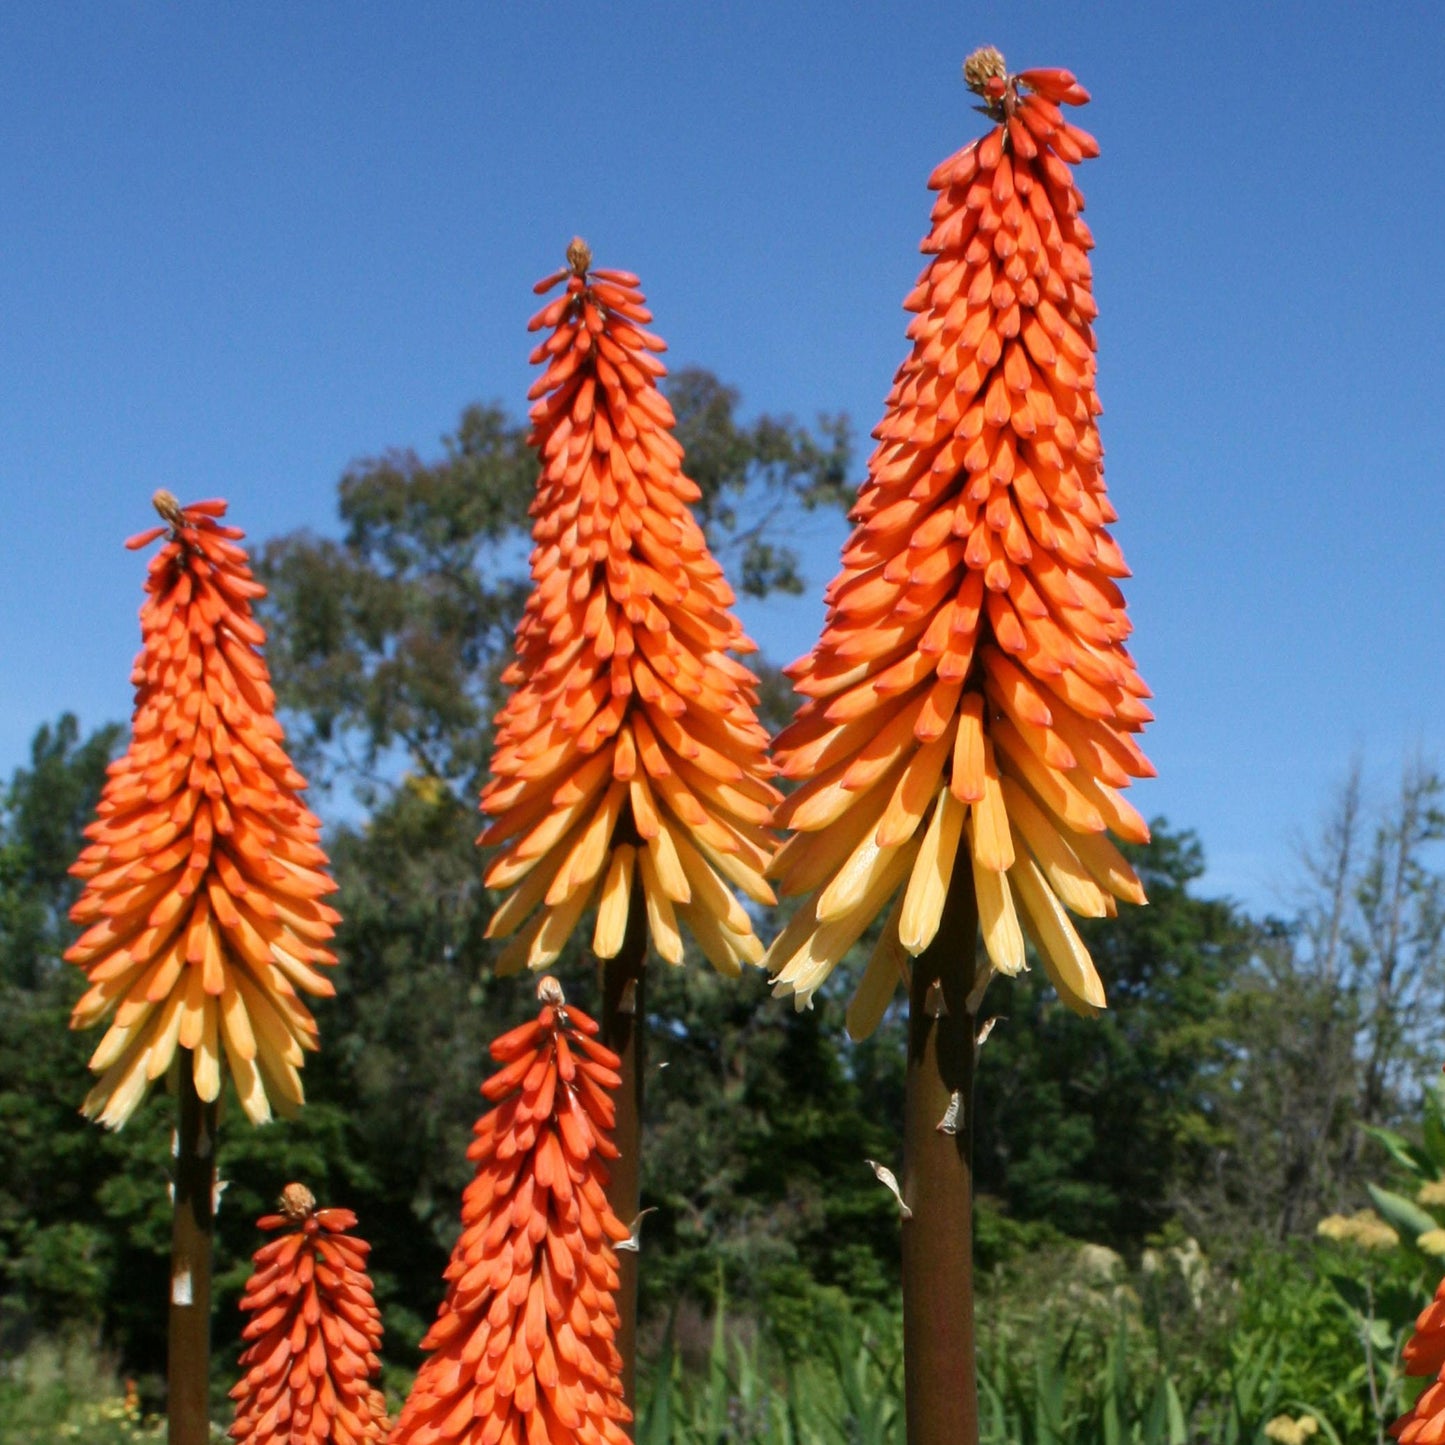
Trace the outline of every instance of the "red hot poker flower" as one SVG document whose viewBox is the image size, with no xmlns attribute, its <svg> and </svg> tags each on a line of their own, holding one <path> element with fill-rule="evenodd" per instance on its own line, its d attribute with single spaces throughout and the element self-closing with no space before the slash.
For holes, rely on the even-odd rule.
<svg viewBox="0 0 1445 1445">
<path fill-rule="evenodd" d="M 1150 717 L 1145 688 L 1123 643 L 1131 628 L 1116 580 L 1128 572 L 1106 525 L 1116 517 L 1105 495 L 1098 429 L 1089 233 L 1070 165 L 1098 152 L 1093 139 L 1067 122 L 1059 106 L 1089 99 L 1066 70 L 1036 70 L 1009 77 L 998 51 L 983 50 L 964 69 L 995 128 L 939 166 L 929 183 L 939 194 L 923 249 L 931 258 L 907 301 L 913 349 L 895 379 L 829 603 L 825 632 L 811 654 L 788 670 L 806 702 L 774 747 L 783 775 L 802 781 L 774 817 L 795 832 L 772 866 L 783 893 L 809 895 L 767 956 L 778 987 L 802 1006 L 873 918 L 897 898 L 848 1016 L 855 1037 L 873 1029 L 905 968 L 935 937 L 957 858 L 968 859 L 991 966 L 1012 974 L 1023 967 L 1027 929 L 1065 1003 L 1085 1013 L 1104 1006 L 1102 983 L 1065 910 L 1091 917 L 1115 912 L 1115 898 L 1144 902 L 1139 882 L 1106 834 L 1145 842 L 1149 830 L 1118 789 L 1153 771 L 1132 737 Z"/>
<path fill-rule="evenodd" d="M 1411 1409 L 1391 1425 L 1389 1433 L 1404 1445 L 1441 1445 L 1445 1440 L 1445 1282 L 1441 1282 L 1433 1300 L 1418 1316 L 1414 1333 L 1404 1348 L 1402 1356 L 1406 1375 L 1438 1377 L 1423 1391 Z"/>
<path fill-rule="evenodd" d="M 302 1102 L 299 1066 L 318 1040 L 314 1020 L 298 994 L 332 995 L 335 987 L 317 968 L 335 962 L 326 946 L 339 915 L 320 900 L 334 889 L 319 841 L 320 825 L 298 798 L 306 783 L 286 755 L 252 604 L 265 591 L 253 578 L 238 529 L 221 524 L 227 504 L 206 500 L 183 508 L 164 490 L 154 500 L 166 524 L 129 540 L 132 549 L 168 538 L 151 563 L 140 617 L 143 645 L 132 674 L 136 698 L 131 740 L 125 755 L 111 765 L 86 848 L 72 870 L 86 885 L 70 916 L 87 929 L 65 958 L 85 969 L 90 987 L 74 1008 L 72 1028 L 112 1021 L 90 1063 L 101 1076 L 83 1110 L 113 1128 L 123 1124 L 181 1047 L 192 1051 L 195 1088 L 205 1102 L 219 1097 L 223 1052 L 247 1116 L 258 1122 Z"/>
<path fill-rule="evenodd" d="M 386 1437 L 386 1401 L 373 1383 L 378 1375 L 382 1325 L 364 1265 L 371 1246 L 349 1234 L 357 1217 L 346 1209 L 317 1209 L 312 1193 L 295 1182 L 282 1191 L 280 1213 L 259 1219 L 261 1230 L 290 1230 L 267 1243 L 254 1256 L 255 1268 L 239 1306 L 254 1316 L 242 1332 L 250 1343 L 239 1360 L 246 1373 L 229 1394 L 238 1404 L 230 1436 L 249 1445 L 369 1445 Z"/>
<path fill-rule="evenodd" d="M 478 1121 L 469 1154 L 478 1169 L 462 1200 L 463 1231 L 446 1270 L 449 1292 L 422 1347 L 430 1352 L 396 1428 L 391 1445 L 624 1445 L 628 1438 L 616 1332 L 617 1244 L 629 1234 L 607 1205 L 605 1160 L 618 1156 L 611 1142 L 618 1057 L 596 1041 L 598 1025 L 582 1011 L 566 1005 L 559 982 L 548 975 L 539 982 L 539 1016 L 493 1041 L 490 1054 L 502 1067 L 481 1089 L 495 1106 Z"/>
<path fill-rule="evenodd" d="M 715 967 L 731 976 L 763 957 L 749 918 L 728 884 L 763 904 L 775 901 L 761 874 L 775 846 L 766 826 L 777 795 L 768 783 L 767 738 L 756 717 L 756 679 L 729 654 L 754 650 L 729 608 L 734 598 L 687 504 L 701 495 L 684 473 L 671 408 L 657 387 L 663 342 L 642 328 L 651 319 L 634 275 L 592 266 L 586 244 L 572 242 L 568 268 L 538 283 L 538 292 L 566 288 L 532 319 L 531 329 L 550 332 L 531 358 L 547 368 L 532 387 L 532 442 L 541 456 L 531 569 L 535 585 L 516 635 L 516 659 L 502 679 L 516 688 L 500 712 L 492 772 L 480 805 L 494 820 L 478 841 L 504 845 L 485 875 L 488 886 L 510 891 L 489 924 L 489 937 L 515 936 L 497 962 L 499 972 L 553 963 L 588 905 L 598 901 L 593 950 L 603 960 L 620 954 L 636 877 L 654 949 L 671 964 L 683 961 L 682 921 Z"/>
</svg>

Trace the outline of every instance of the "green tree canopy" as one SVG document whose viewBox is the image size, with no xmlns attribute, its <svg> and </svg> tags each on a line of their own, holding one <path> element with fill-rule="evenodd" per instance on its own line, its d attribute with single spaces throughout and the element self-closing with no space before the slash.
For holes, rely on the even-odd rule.
<svg viewBox="0 0 1445 1445">
<path fill-rule="evenodd" d="M 258 572 L 268 586 L 269 659 L 279 696 L 292 721 L 294 743 L 314 776 L 343 777 L 370 799 L 398 764 L 475 798 L 490 749 L 490 720 L 497 704 L 497 674 L 510 655 L 513 630 L 529 587 L 526 564 L 536 461 L 526 443 L 527 429 L 496 406 L 470 405 L 438 458 L 425 462 L 413 452 L 391 452 L 348 468 L 339 485 L 340 540 L 299 533 L 272 540 L 263 550 Z M 850 448 L 848 425 L 842 417 L 823 417 L 812 431 L 786 418 L 739 419 L 740 396 L 705 370 L 679 370 L 667 387 L 689 472 L 703 495 L 695 507 L 715 551 L 750 596 L 802 588 L 797 554 L 779 538 L 782 521 L 799 509 L 847 503 Z"/>
<path fill-rule="evenodd" d="M 991 984 L 983 1010 L 1001 1019 L 982 1049 L 978 1078 L 976 1169 L 980 1191 L 997 1196 L 1017 1218 L 1046 1219 L 1071 1235 L 1123 1244 L 1139 1242 L 1180 1208 L 1223 1139 L 1217 1126 L 1218 1086 L 1230 1054 L 1225 1008 L 1230 990 L 1251 957 L 1254 935 L 1248 920 L 1227 902 L 1197 898 L 1189 887 L 1203 873 L 1203 851 L 1196 837 L 1155 820 L 1153 842 L 1127 851 L 1151 899 L 1147 907 L 1121 909 L 1118 917 L 1080 925 L 1107 990 L 1109 1007 L 1098 1019 L 1081 1019 L 1064 1009 L 1039 970 Z"/>
</svg>

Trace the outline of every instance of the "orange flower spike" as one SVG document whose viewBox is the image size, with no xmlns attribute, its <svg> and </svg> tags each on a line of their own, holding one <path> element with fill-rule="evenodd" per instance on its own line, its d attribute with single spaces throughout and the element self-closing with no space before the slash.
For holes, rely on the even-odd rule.
<svg viewBox="0 0 1445 1445">
<path fill-rule="evenodd" d="M 605 1202 L 606 1160 L 618 1156 L 610 1137 L 614 1119 L 611 1091 L 618 1086 L 617 1057 L 596 1041 L 597 1024 L 567 1003 L 555 977 L 541 978 L 537 1018 L 493 1042 L 491 1054 L 502 1067 L 482 1087 L 493 1107 L 477 1122 L 469 1155 L 477 1164 L 476 1176 L 463 1195 L 462 1230 L 447 1268 L 448 1294 L 422 1346 L 428 1352 L 390 1445 L 624 1445 L 630 1413 L 623 1402 L 620 1355 L 612 1341 L 619 1321 L 614 1295 L 618 1281 L 616 1248 L 629 1234 Z"/>
<path fill-rule="evenodd" d="M 226 503 L 206 500 L 183 508 L 169 492 L 159 491 L 153 501 L 165 524 L 130 539 L 133 550 L 167 537 L 150 566 L 140 618 L 143 644 L 133 670 L 136 699 L 130 746 L 111 768 L 85 848 L 72 870 L 86 885 L 70 916 L 86 930 L 65 957 L 85 970 L 91 986 L 72 1012 L 72 1028 L 111 1022 L 90 1064 L 101 1077 L 82 1106 L 87 1115 L 118 1129 L 171 1064 L 178 1047 L 192 1051 L 194 1082 L 202 1101 L 219 1097 L 224 1055 L 246 1114 L 257 1123 L 302 1103 L 302 1053 L 317 1046 L 317 1027 L 298 993 L 327 996 L 335 989 L 318 967 L 335 962 L 326 946 L 339 915 L 321 900 L 335 889 L 319 842 L 320 824 L 298 798 L 306 784 L 286 755 L 252 604 L 265 591 L 253 578 L 238 530 L 222 524 Z"/>
<path fill-rule="evenodd" d="M 238 1403 L 230 1436 L 251 1445 L 358 1445 L 384 1440 L 387 1427 L 386 1401 L 374 1383 L 379 1374 L 382 1324 L 364 1262 L 371 1246 L 347 1233 L 357 1223 L 353 1212 L 343 1209 L 317 1209 L 313 1194 L 294 1182 L 281 1193 L 280 1214 L 262 1217 L 258 1227 L 267 1231 L 291 1229 L 259 1248 L 240 1308 L 253 1316 L 242 1332 L 248 1344 L 239 1361 L 246 1373 L 229 1394 Z"/>
<path fill-rule="evenodd" d="M 532 443 L 541 458 L 530 569 L 535 585 L 516 635 L 516 659 L 502 676 L 515 689 L 500 713 L 491 775 L 480 804 L 493 820 L 478 841 L 502 846 L 485 875 L 488 886 L 509 892 L 489 924 L 489 936 L 513 938 L 496 963 L 502 973 L 552 964 L 588 905 L 597 904 L 594 953 L 609 960 L 621 950 L 636 882 L 647 912 L 652 945 L 669 963 L 682 962 L 681 920 L 715 967 L 732 976 L 764 952 L 729 884 L 760 903 L 776 901 L 763 875 L 775 847 L 767 826 L 777 794 L 768 782 L 767 737 L 756 717 L 756 678 L 727 654 L 755 650 L 728 609 L 735 600 L 687 504 L 701 495 L 684 473 L 670 406 L 657 388 L 663 343 L 643 328 L 652 319 L 631 273 L 592 268 L 589 248 L 578 239 L 568 249 L 568 268 L 538 283 L 540 293 L 565 286 L 532 320 L 531 329 L 549 332 L 531 359 L 546 368 L 531 388 Z"/>
<path fill-rule="evenodd" d="M 1403 1349 L 1402 1356 L 1405 1373 L 1414 1376 L 1436 1375 L 1437 1379 L 1422 1392 L 1411 1409 L 1391 1425 L 1388 1433 L 1404 1445 L 1441 1445 L 1445 1440 L 1445 1282 L 1441 1282 L 1433 1300 L 1418 1316 L 1414 1333 Z"/>
<path fill-rule="evenodd" d="M 1086 1014 L 1105 1006 L 1102 984 L 1066 910 L 1089 917 L 1115 912 L 1117 899 L 1145 902 L 1138 880 L 1107 835 L 1145 842 L 1149 830 L 1117 789 L 1153 770 L 1131 737 L 1150 719 L 1146 689 L 1124 644 L 1131 628 L 1116 580 L 1128 571 L 1104 525 L 1115 517 L 1105 494 L 1098 431 L 1089 235 L 1070 165 L 1098 153 L 1093 139 L 1067 122 L 1060 108 L 1089 98 L 1067 70 L 1034 70 L 1010 77 L 997 50 L 971 56 L 964 75 L 995 127 L 937 167 L 927 266 L 906 302 L 912 351 L 897 373 L 829 601 L 825 631 L 812 653 L 787 670 L 806 702 L 774 746 L 781 773 L 801 783 L 776 812 L 775 823 L 796 830 L 770 868 L 783 893 L 812 895 L 767 953 L 776 988 L 802 1007 L 889 899 L 898 898 L 847 1018 L 855 1038 L 876 1026 L 907 963 L 934 939 L 960 848 L 967 850 L 990 965 L 1009 974 L 1023 968 L 1026 930 L 1066 1004 Z"/>
</svg>

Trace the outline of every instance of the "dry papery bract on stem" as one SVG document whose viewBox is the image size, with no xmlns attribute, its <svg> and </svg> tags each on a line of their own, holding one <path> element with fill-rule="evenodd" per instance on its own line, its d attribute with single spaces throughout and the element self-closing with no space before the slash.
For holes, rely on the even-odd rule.
<svg viewBox="0 0 1445 1445">
<path fill-rule="evenodd" d="M 762 959 L 763 949 L 734 890 L 763 905 L 775 900 L 762 874 L 775 846 L 767 825 L 775 801 L 753 675 L 732 655 L 755 650 L 729 609 L 735 599 L 688 504 L 701 494 L 685 473 L 671 408 L 657 386 L 663 342 L 644 328 L 651 318 L 633 274 L 591 266 L 590 250 L 574 240 L 566 268 L 538 283 L 539 293 L 563 288 L 530 322 L 546 334 L 531 358 L 545 368 L 532 387 L 531 438 L 542 464 L 533 513 L 532 591 L 516 633 L 516 657 L 502 677 L 514 690 L 500 712 L 492 772 L 480 805 L 493 819 L 478 841 L 501 847 L 485 873 L 488 886 L 508 892 L 489 924 L 489 937 L 512 937 L 496 964 L 501 973 L 553 963 L 588 906 L 597 904 L 592 950 L 603 960 L 619 955 L 637 881 L 653 948 L 671 964 L 683 961 L 682 923 L 714 966 L 729 976 Z"/>
<path fill-rule="evenodd" d="M 335 889 L 320 842 L 320 825 L 298 796 L 307 785 L 286 754 L 252 603 L 265 592 L 252 574 L 239 529 L 223 524 L 225 501 L 202 501 L 183 506 L 164 490 L 153 499 L 164 523 L 127 541 L 132 550 L 166 539 L 149 566 L 141 613 L 142 648 L 131 673 L 136 692 L 131 739 L 124 755 L 112 763 L 85 849 L 71 871 L 86 884 L 70 916 L 86 930 L 65 957 L 85 970 L 90 987 L 74 1008 L 72 1028 L 111 1021 L 90 1065 L 100 1076 L 83 1109 L 111 1127 L 120 1127 L 181 1050 L 190 1050 L 195 1088 L 208 1103 L 219 1097 L 225 1061 L 247 1116 L 257 1123 L 302 1103 L 302 1054 L 317 1045 L 317 1029 L 301 995 L 329 996 L 335 988 L 318 967 L 334 963 L 328 944 L 339 915 L 321 900 Z"/>
<path fill-rule="evenodd" d="M 229 1435 L 247 1445 L 367 1445 L 385 1439 L 388 1425 L 384 1396 L 376 1386 L 383 1329 L 365 1262 L 371 1246 L 350 1233 L 358 1221 L 350 1209 L 318 1208 L 313 1194 L 301 1184 L 291 1183 L 282 1192 L 279 1213 L 260 1218 L 258 1228 L 282 1232 L 259 1249 L 239 1308 L 252 1316 L 241 1335 L 248 1343 L 239 1361 L 245 1374 L 230 1392 L 237 1413 Z"/>
<path fill-rule="evenodd" d="M 1033 70 L 1009 77 L 996 50 L 972 56 L 965 72 L 994 127 L 937 167 L 928 184 L 937 192 L 921 277 L 906 300 L 912 349 L 895 376 L 838 575 L 828 588 L 826 629 L 811 654 L 787 670 L 805 703 L 774 745 L 781 772 L 800 783 L 774 815 L 792 834 L 770 868 L 782 892 L 805 899 L 767 954 L 777 989 L 803 1006 L 880 910 L 888 917 L 848 1013 L 849 1031 L 860 1038 L 875 1027 L 902 976 L 936 934 L 956 862 L 967 857 L 990 968 L 1010 975 L 1024 968 L 1026 931 L 1065 1003 L 1086 1014 L 1105 1006 L 1103 985 L 1069 917 L 1113 914 L 1117 899 L 1145 902 L 1138 878 L 1108 836 L 1147 842 L 1148 827 L 1119 791 L 1153 770 L 1133 737 L 1150 718 L 1146 689 L 1124 644 L 1131 628 L 1118 582 L 1128 571 L 1106 525 L 1116 519 L 1105 492 L 1098 425 L 1090 234 L 1070 165 L 1098 153 L 1094 140 L 1067 121 L 1061 108 L 1089 98 L 1067 70 Z"/>
<path fill-rule="evenodd" d="M 628 1439 L 617 1334 L 617 1244 L 629 1234 L 606 1203 L 606 1160 L 615 1158 L 613 1090 L 618 1087 L 617 1056 L 597 1041 L 598 1026 L 588 1015 L 566 1003 L 557 979 L 545 975 L 538 986 L 541 1007 L 536 1017 L 492 1042 L 490 1053 L 501 1067 L 481 1088 L 493 1106 L 477 1123 L 469 1153 L 477 1172 L 463 1195 L 462 1232 L 445 1273 L 449 1292 L 422 1347 L 429 1352 L 393 1436 L 394 1445 L 620 1445 Z"/>
</svg>

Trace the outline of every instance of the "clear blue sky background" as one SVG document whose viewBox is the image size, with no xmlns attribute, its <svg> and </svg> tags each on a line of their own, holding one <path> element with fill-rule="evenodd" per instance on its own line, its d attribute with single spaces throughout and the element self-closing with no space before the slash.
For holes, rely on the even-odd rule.
<svg viewBox="0 0 1445 1445">
<path fill-rule="evenodd" d="M 1013 65 L 1068 64 L 1096 97 L 1082 117 L 1104 149 L 1080 174 L 1096 235 L 1104 437 L 1140 657 L 1160 718 L 1145 740 L 1162 776 L 1135 791 L 1143 810 L 1198 829 L 1210 858 L 1209 886 L 1267 908 L 1294 874 L 1291 840 L 1311 830 L 1355 751 L 1382 793 L 1407 752 L 1445 753 L 1441 487 L 1445 373 L 1445 8 L 1432 4 L 1007 4 L 665 3 L 108 5 L 56 2 L 0 10 L 0 776 L 22 762 L 36 726 L 70 708 L 89 726 L 126 715 L 143 563 L 119 543 L 149 522 L 152 488 L 226 497 L 254 540 L 297 528 L 334 529 L 334 484 L 347 461 L 399 444 L 429 452 L 474 398 L 523 408 L 531 282 L 554 266 L 574 231 L 590 239 L 600 262 L 638 270 L 675 363 L 700 363 L 741 389 L 749 410 L 850 413 L 863 448 L 904 345 L 900 301 L 917 274 L 932 165 L 979 132 L 958 67 L 976 44 L 997 43 Z M 780 660 L 806 650 L 821 621 L 820 588 L 835 569 L 842 523 L 818 518 L 802 538 L 814 590 L 802 601 L 747 610 L 753 633 Z"/>
</svg>

